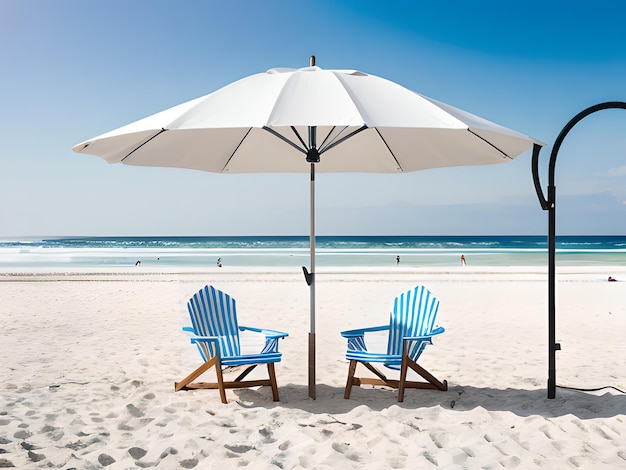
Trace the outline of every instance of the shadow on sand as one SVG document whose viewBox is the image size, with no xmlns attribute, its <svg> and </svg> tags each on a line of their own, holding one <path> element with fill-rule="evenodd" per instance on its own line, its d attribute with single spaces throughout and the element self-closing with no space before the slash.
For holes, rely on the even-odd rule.
<svg viewBox="0 0 626 470">
<path fill-rule="evenodd" d="M 271 397 L 269 389 L 256 391 L 248 389 L 236 390 L 242 406 L 265 406 L 297 409 L 316 414 L 345 414 L 363 405 L 378 411 L 394 406 L 407 409 L 426 408 L 440 406 L 444 409 L 461 412 L 481 408 L 490 411 L 507 411 L 522 417 L 538 415 L 548 418 L 562 416 L 570 414 L 580 419 L 606 418 L 626 413 L 626 395 L 622 394 L 605 393 L 601 395 L 566 389 L 557 389 L 556 399 L 547 399 L 546 389 L 484 388 L 458 384 L 451 384 L 448 391 L 414 390 L 406 390 L 404 403 L 397 403 L 397 391 L 382 387 L 354 387 L 350 399 L 343 399 L 344 388 L 318 384 L 316 390 L 317 400 L 309 399 L 307 385 L 288 384 L 280 387 L 281 402 L 267 402 L 267 398 Z"/>
</svg>

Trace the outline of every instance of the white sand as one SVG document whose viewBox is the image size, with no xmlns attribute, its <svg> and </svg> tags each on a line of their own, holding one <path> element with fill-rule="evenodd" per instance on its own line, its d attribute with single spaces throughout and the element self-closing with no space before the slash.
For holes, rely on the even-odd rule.
<svg viewBox="0 0 626 470">
<path fill-rule="evenodd" d="M 203 273 L 149 273 L 138 269 L 100 273 L 44 273 L 0 274 L 0 375 L 0 467 L 84 469 L 173 468 L 318 468 L 546 468 L 626 468 L 626 396 L 611 389 L 590 393 L 557 388 L 557 399 L 546 399 L 547 361 L 547 277 L 545 268 L 461 268 L 453 269 L 319 270 L 317 305 L 317 401 L 307 397 L 307 350 L 309 291 L 299 271 L 213 269 Z M 279 345 L 284 360 L 276 366 L 281 402 L 273 403 L 269 388 L 227 391 L 229 403 L 223 406 L 216 390 L 173 392 L 173 385 L 199 365 L 200 357 L 180 328 L 187 323 L 186 298 L 209 282 L 237 298 L 240 324 L 285 330 L 291 335 Z M 587 267 L 559 269 L 557 292 L 557 340 L 563 345 L 557 360 L 557 383 L 572 387 L 626 386 L 626 282 L 607 283 L 607 275 L 626 280 L 626 268 Z M 438 322 L 447 329 L 424 353 L 419 363 L 450 384 L 446 392 L 407 389 L 404 403 L 397 403 L 397 391 L 381 388 L 354 388 L 350 400 L 343 399 L 347 367 L 340 330 L 386 323 L 392 297 L 417 284 L 424 284 L 442 300 Z"/>
</svg>

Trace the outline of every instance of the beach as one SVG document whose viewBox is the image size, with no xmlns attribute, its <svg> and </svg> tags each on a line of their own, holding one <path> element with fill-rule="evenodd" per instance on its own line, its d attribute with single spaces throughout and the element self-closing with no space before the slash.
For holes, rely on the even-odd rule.
<svg viewBox="0 0 626 470">
<path fill-rule="evenodd" d="M 547 400 L 547 267 L 449 266 L 447 267 L 327 267 L 317 272 L 317 399 L 307 395 L 307 359 L 309 323 L 309 289 L 300 271 L 290 268 L 232 267 L 179 270 L 152 270 L 141 267 L 0 273 L 1 346 L 0 467 L 81 469 L 184 468 L 324 469 L 329 468 L 551 468 L 626 468 L 626 396 L 615 389 L 626 390 L 626 274 L 626 266 L 570 266 L 557 269 L 557 340 L 563 349 L 557 353 L 557 385 L 600 390 L 587 392 L 558 387 L 556 399 Z M 287 331 L 290 335 L 279 343 L 284 358 L 276 365 L 280 402 L 273 402 L 269 387 L 227 391 L 228 404 L 221 404 L 217 390 L 174 391 L 174 384 L 201 364 L 200 356 L 181 327 L 189 326 L 186 299 L 208 283 L 236 298 L 239 324 Z M 349 401 L 343 398 L 348 367 L 341 330 L 385 324 L 393 297 L 417 285 L 425 285 L 441 300 L 437 323 L 446 329 L 422 354 L 419 363 L 450 386 L 447 391 L 407 389 L 403 403 L 397 402 L 397 391 L 382 387 L 354 387 Z M 258 338 L 244 335 L 241 340 L 252 348 L 262 344 Z M 211 371 L 203 379 L 211 382 L 215 375 Z M 609 274 L 621 282 L 606 282 Z M 372 343 L 385 349 L 381 338 Z M 263 369 L 252 374 L 263 378 Z"/>
</svg>

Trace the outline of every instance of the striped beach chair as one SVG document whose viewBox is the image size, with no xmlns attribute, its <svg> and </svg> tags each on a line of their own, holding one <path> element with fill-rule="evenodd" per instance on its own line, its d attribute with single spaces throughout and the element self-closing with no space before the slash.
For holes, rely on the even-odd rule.
<svg viewBox="0 0 626 470">
<path fill-rule="evenodd" d="M 225 389 L 236 388 L 271 385 L 274 402 L 279 400 L 274 364 L 280 362 L 282 354 L 278 350 L 278 340 L 289 335 L 283 332 L 249 327 L 238 325 L 235 299 L 212 286 L 206 286 L 189 299 L 187 306 L 193 327 L 184 329 L 195 335 L 190 340 L 197 346 L 204 363 L 181 381 L 175 383 L 175 391 L 194 389 L 219 389 L 222 403 L 227 403 Z M 259 353 L 243 355 L 241 353 L 239 332 L 247 330 L 265 335 L 265 345 Z M 257 366 L 265 363 L 268 369 L 269 379 L 257 380 L 242 380 Z M 218 382 L 212 383 L 191 383 L 214 366 Z M 238 377 L 231 381 L 225 381 L 223 375 L 225 368 L 247 367 Z"/>
<path fill-rule="evenodd" d="M 398 390 L 398 401 L 403 402 L 405 388 L 413 388 L 447 390 L 447 381 L 440 381 L 416 362 L 428 343 L 432 344 L 433 337 L 444 332 L 444 328 L 434 325 L 440 301 L 424 286 L 418 286 L 396 297 L 394 301 L 389 324 L 380 326 L 344 331 L 340 334 L 347 340 L 346 358 L 349 362 L 349 369 L 344 398 L 349 400 L 352 386 L 364 384 L 373 385 L 385 385 Z M 387 353 L 368 352 L 365 341 L 365 333 L 388 331 Z M 379 363 L 390 369 L 400 370 L 400 380 L 388 379 L 373 363 Z M 355 377 L 356 367 L 360 362 L 378 378 Z M 427 381 L 424 382 L 406 381 L 408 368 L 410 368 Z"/>
</svg>

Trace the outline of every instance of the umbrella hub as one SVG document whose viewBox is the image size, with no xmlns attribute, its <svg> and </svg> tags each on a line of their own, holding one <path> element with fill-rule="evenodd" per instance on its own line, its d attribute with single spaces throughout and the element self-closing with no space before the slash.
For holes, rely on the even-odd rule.
<svg viewBox="0 0 626 470">
<path fill-rule="evenodd" d="M 316 163 L 320 162 L 320 154 L 317 148 L 310 148 L 307 152 L 306 161 L 310 163 Z"/>
</svg>

